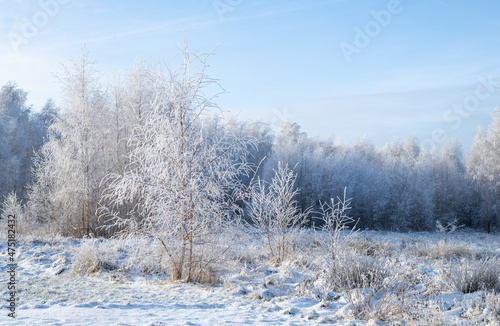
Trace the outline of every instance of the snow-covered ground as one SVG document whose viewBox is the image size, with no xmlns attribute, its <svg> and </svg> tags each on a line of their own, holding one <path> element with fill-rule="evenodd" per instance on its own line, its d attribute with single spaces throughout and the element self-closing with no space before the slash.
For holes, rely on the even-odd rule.
<svg viewBox="0 0 500 326">
<path fill-rule="evenodd" d="M 172 283 L 160 272 L 147 269 L 144 260 L 138 259 L 146 252 L 131 254 L 133 249 L 121 240 L 79 240 L 62 238 L 47 240 L 24 239 L 18 243 L 17 256 L 18 267 L 16 281 L 19 290 L 16 320 L 7 317 L 8 311 L 4 300 L 0 320 L 0 324 L 11 325 L 309 325 L 322 324 L 347 325 L 500 325 L 500 295 L 492 290 L 479 290 L 464 294 L 456 289 L 457 276 L 460 270 L 472 270 L 476 262 L 487 266 L 499 280 L 500 236 L 464 232 L 448 235 L 446 239 L 440 234 L 406 234 L 367 232 L 359 235 L 350 247 L 352 259 L 379 267 L 369 272 L 383 271 L 380 285 L 376 291 L 368 288 L 339 289 L 327 266 L 317 233 L 304 233 L 295 240 L 297 249 L 283 264 L 273 265 L 266 260 L 265 246 L 250 240 L 235 246 L 231 258 L 221 268 L 217 284 L 200 284 Z M 7 245 L 5 240 L 0 243 L 2 296 L 7 299 Z M 84 263 L 96 259 L 100 262 L 95 269 Z M 82 273 L 82 263 L 91 273 Z"/>
</svg>

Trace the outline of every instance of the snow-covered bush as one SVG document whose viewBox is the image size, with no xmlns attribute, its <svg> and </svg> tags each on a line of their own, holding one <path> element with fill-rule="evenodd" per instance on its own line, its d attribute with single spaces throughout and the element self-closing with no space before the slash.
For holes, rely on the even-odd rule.
<svg viewBox="0 0 500 326">
<path fill-rule="evenodd" d="M 246 225 L 242 225 L 239 223 L 230 224 L 226 230 L 226 234 L 232 234 L 231 244 L 226 252 L 227 262 L 226 267 L 233 267 L 240 268 L 244 266 L 254 267 L 255 266 L 263 261 L 267 261 L 267 254 L 266 256 L 267 246 L 265 240 L 260 238 L 260 235 L 253 232 L 254 230 Z"/>
<path fill-rule="evenodd" d="M 287 256 L 290 250 L 289 241 L 291 233 L 295 231 L 295 228 L 307 222 L 310 209 L 302 211 L 296 198 L 300 191 L 295 186 L 297 175 L 287 165 L 283 166 L 279 161 L 278 169 L 274 171 L 274 175 L 269 186 L 259 179 L 253 186 L 248 211 L 256 230 L 266 241 L 271 260 L 277 263 L 281 263 Z"/>
<path fill-rule="evenodd" d="M 136 250 L 143 248 L 152 248 L 149 246 L 144 246 L 145 243 L 141 243 L 142 247 L 136 242 L 132 241 L 126 242 L 119 239 L 112 239 L 108 240 L 89 238 L 82 239 L 78 247 L 74 248 L 72 251 L 71 271 L 75 274 L 84 274 L 89 275 L 100 271 L 107 272 L 118 270 L 129 270 L 133 267 L 136 268 L 142 265 L 139 260 L 129 260 L 134 258 L 136 254 Z"/>
<path fill-rule="evenodd" d="M 346 198 L 346 188 L 344 188 L 344 194 L 342 199 L 338 197 L 336 202 L 332 197 L 331 203 L 321 203 L 321 219 L 324 224 L 322 229 L 327 235 L 327 247 L 329 251 L 329 255 L 330 259 L 334 260 L 346 250 L 346 243 L 354 236 L 355 232 L 354 230 L 355 222 L 354 218 L 348 215 L 348 212 L 351 208 L 351 198 Z"/>
<path fill-rule="evenodd" d="M 131 235 L 131 236 L 118 239 L 122 244 L 120 247 L 124 260 L 119 269 L 123 272 L 140 275 L 147 277 L 154 275 L 167 278 L 170 270 L 170 260 L 161 244 L 156 241 L 155 239 Z"/>
</svg>

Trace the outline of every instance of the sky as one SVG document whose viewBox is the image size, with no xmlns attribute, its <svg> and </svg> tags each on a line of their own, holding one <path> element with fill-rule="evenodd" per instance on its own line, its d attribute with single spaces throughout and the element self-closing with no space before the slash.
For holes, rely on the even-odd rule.
<svg viewBox="0 0 500 326">
<path fill-rule="evenodd" d="M 500 68 L 500 2 L 481 0 L 394 0 L 380 1 L 342 0 L 183 0 L 101 1 L 87 0 L 0 0 L 0 86 L 12 80 L 29 92 L 29 102 L 36 111 L 51 97 L 62 106 L 60 86 L 56 77 L 60 63 L 67 63 L 79 56 L 84 45 L 103 74 L 103 83 L 132 67 L 139 58 L 152 64 L 159 58 L 175 62 L 179 46 L 183 46 L 186 34 L 190 50 L 202 53 L 216 50 L 209 60 L 209 76 L 218 79 L 226 92 L 216 100 L 222 110 L 245 121 L 263 121 L 270 124 L 278 133 L 282 122 L 297 122 L 310 137 L 330 138 L 350 144 L 365 136 L 379 146 L 415 134 L 425 149 L 439 146 L 449 139 L 456 139 L 463 144 L 464 152 L 469 150 L 478 126 L 487 126 L 491 121 L 491 115 L 499 104 Z"/>
</svg>

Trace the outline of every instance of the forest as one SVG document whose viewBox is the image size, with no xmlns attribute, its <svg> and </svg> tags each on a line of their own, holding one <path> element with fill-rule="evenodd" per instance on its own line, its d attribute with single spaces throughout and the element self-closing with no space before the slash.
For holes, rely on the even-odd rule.
<svg viewBox="0 0 500 326">
<path fill-rule="evenodd" d="M 280 163 L 293 171 L 293 187 L 298 209 L 308 215 L 305 226 L 321 227 L 321 205 L 346 193 L 352 204 L 351 213 L 359 229 L 402 231 L 434 231 L 437 223 L 453 223 L 488 232 L 500 228 L 500 114 L 492 111 L 492 124 L 486 129 L 478 129 L 471 151 L 464 156 L 460 144 L 452 140 L 430 151 L 423 150 L 415 136 L 395 140 L 377 149 L 368 138 L 361 138 L 351 146 L 330 140 L 313 138 L 301 131 L 298 123 L 283 122 L 280 133 L 275 134 L 270 126 L 261 122 L 243 122 L 225 118 L 215 101 L 222 91 L 217 82 L 209 78 L 203 69 L 207 57 L 186 54 L 186 62 L 173 72 L 161 64 L 151 66 L 140 62 L 109 83 L 104 83 L 96 64 L 84 50 L 81 58 L 61 67 L 58 77 L 64 92 L 64 103 L 54 103 L 50 98 L 42 109 L 27 106 L 28 92 L 13 82 L 3 85 L 0 95 L 0 197 L 4 198 L 3 207 L 15 207 L 20 213 L 19 232 L 40 232 L 80 237 L 87 235 L 111 236 L 131 222 L 143 224 L 155 210 L 173 209 L 182 197 L 187 201 L 186 213 L 193 204 L 205 214 L 214 206 L 210 214 L 251 221 L 248 204 L 256 184 L 270 185 Z M 202 173 L 188 176 L 189 182 L 177 182 L 206 164 Z M 197 199 L 189 198 L 187 186 L 196 188 Z M 159 197 L 170 198 L 165 207 L 157 203 Z M 231 199 L 233 207 L 223 207 Z M 175 165 L 184 166 L 175 172 Z"/>
</svg>

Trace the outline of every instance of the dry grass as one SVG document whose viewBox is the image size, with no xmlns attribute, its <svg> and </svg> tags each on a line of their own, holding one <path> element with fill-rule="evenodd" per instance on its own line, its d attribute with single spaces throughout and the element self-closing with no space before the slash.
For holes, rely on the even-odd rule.
<svg viewBox="0 0 500 326">
<path fill-rule="evenodd" d="M 71 268 L 72 273 L 76 274 L 80 274 L 82 273 L 88 275 L 99 272 L 100 268 L 100 262 L 98 256 L 98 249 L 95 241 L 91 240 L 85 240 L 74 250 Z"/>
<path fill-rule="evenodd" d="M 287 239 L 288 258 L 278 264 L 272 265 L 261 240 L 243 236 L 231 242 L 223 241 L 219 245 L 230 246 L 227 252 L 221 247 L 215 252 L 226 252 L 224 256 L 213 254 L 211 246 L 202 247 L 194 260 L 193 281 L 200 283 L 220 283 L 226 272 L 246 271 L 237 273 L 239 282 L 251 282 L 262 284 L 274 296 L 268 297 L 259 289 L 253 287 L 247 296 L 268 300 L 285 300 L 290 296 L 314 298 L 328 304 L 344 302 L 337 317 L 369 321 L 373 320 L 395 325 L 449 325 L 451 320 L 459 321 L 466 325 L 498 325 L 500 317 L 500 295 L 494 291 L 500 291 L 500 260 L 486 245 L 467 246 L 462 239 L 441 240 L 439 236 L 405 235 L 391 235 L 386 239 L 376 234 L 360 234 L 341 242 L 343 246 L 338 248 L 334 259 L 330 257 L 324 236 L 320 233 L 299 230 Z M 90 274 L 106 268 L 115 272 L 126 271 L 131 274 L 139 272 L 147 277 L 162 271 L 164 280 L 168 278 L 169 265 L 168 258 L 161 247 L 153 245 L 154 241 L 128 239 L 123 244 L 108 248 L 105 243 L 84 240 L 74 254 L 72 272 Z M 488 254 L 491 258 L 480 258 L 472 253 L 478 248 Z M 264 270 L 279 270 L 290 272 L 270 277 Z M 475 294 L 460 297 L 458 292 Z M 446 295 L 457 295 L 456 299 L 449 299 Z"/>
<path fill-rule="evenodd" d="M 472 254 L 469 248 L 463 244 L 459 244 L 450 242 L 446 242 L 443 240 L 436 243 L 438 244 L 429 242 L 416 244 L 413 251 L 414 255 L 418 257 L 423 257 L 433 259 L 447 259 L 461 257 L 471 256 Z"/>
<path fill-rule="evenodd" d="M 481 290 L 493 290 L 500 291 L 500 260 L 496 258 L 488 258 L 480 260 L 464 259 L 455 264 L 451 271 L 451 279 L 457 291 L 464 293 L 472 293 Z"/>
<path fill-rule="evenodd" d="M 345 245 L 348 249 L 356 251 L 358 253 L 369 256 L 375 256 L 391 254 L 395 251 L 395 246 L 389 242 L 383 241 L 365 233 L 356 233 L 347 241 Z"/>
<path fill-rule="evenodd" d="M 462 316 L 468 320 L 476 324 L 489 325 L 500 325 L 500 296 L 494 292 L 486 292 L 481 296 L 471 300 L 466 300 L 462 303 L 463 311 Z M 487 314 L 483 314 L 486 310 Z"/>
<path fill-rule="evenodd" d="M 381 286 L 388 275 L 390 270 L 390 263 L 387 259 L 347 253 L 340 256 L 332 263 L 330 284 L 334 290 L 347 290 L 364 287 L 371 287 L 376 288 Z"/>
<path fill-rule="evenodd" d="M 388 289 L 375 290 L 371 288 L 366 288 L 364 291 L 358 290 L 349 291 L 347 296 L 350 307 L 350 313 L 355 319 L 370 320 L 378 320 L 386 322 L 398 320 L 403 318 L 408 307 L 404 303 L 402 293 L 392 292 Z M 392 290 L 398 290 L 397 288 Z"/>
</svg>

